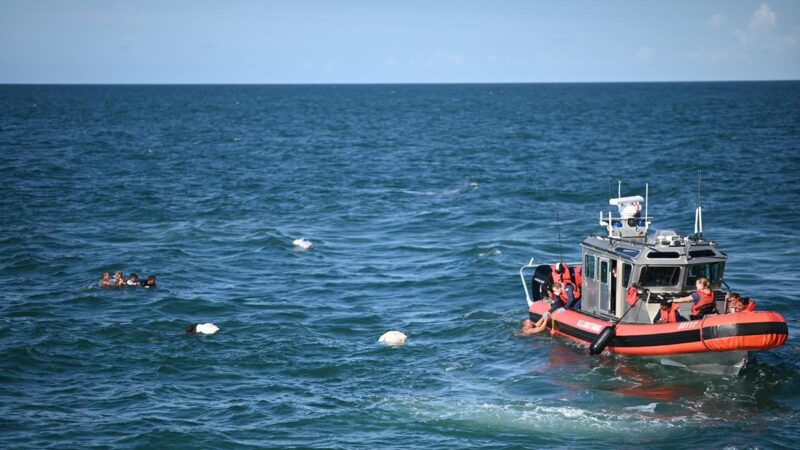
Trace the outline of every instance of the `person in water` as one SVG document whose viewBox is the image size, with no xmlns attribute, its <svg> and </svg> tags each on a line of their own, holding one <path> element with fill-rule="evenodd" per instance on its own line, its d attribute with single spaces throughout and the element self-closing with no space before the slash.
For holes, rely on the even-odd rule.
<svg viewBox="0 0 800 450">
<path fill-rule="evenodd" d="M 151 275 L 146 279 L 148 280 L 140 282 L 142 287 L 148 288 L 155 287 L 156 285 L 156 279 L 155 275 Z"/>
<path fill-rule="evenodd" d="M 673 300 L 669 299 L 663 299 L 660 304 L 660 308 L 653 320 L 653 324 L 668 323 L 673 323 L 685 321 L 686 319 L 680 315 L 678 310 L 680 306 L 679 304 L 674 304 Z"/>
<path fill-rule="evenodd" d="M 547 319 L 550 313 L 545 313 L 535 324 L 529 319 L 523 320 L 521 328 L 519 332 L 520 335 L 529 335 L 539 333 L 544 330 L 547 326 Z"/>
<path fill-rule="evenodd" d="M 114 285 L 117 286 L 123 286 L 125 285 L 125 281 L 122 272 L 117 272 L 115 273 L 114 278 Z"/>
<path fill-rule="evenodd" d="M 140 282 L 136 273 L 131 273 L 126 283 L 129 286 L 139 286 Z"/>
<path fill-rule="evenodd" d="M 714 296 L 710 283 L 705 277 L 698 277 L 696 281 L 696 292 L 688 296 L 678 298 L 673 300 L 674 303 L 678 303 L 693 302 L 693 304 L 690 316 L 690 320 L 702 319 L 705 315 L 717 313 Z"/>
<path fill-rule="evenodd" d="M 115 285 L 113 280 L 111 279 L 110 274 L 109 272 L 104 272 L 100 281 L 99 284 L 100 287 L 110 287 Z"/>
</svg>

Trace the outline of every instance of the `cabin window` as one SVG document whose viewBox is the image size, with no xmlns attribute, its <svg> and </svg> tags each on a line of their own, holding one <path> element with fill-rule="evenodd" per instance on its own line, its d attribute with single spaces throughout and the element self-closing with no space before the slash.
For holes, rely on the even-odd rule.
<svg viewBox="0 0 800 450">
<path fill-rule="evenodd" d="M 724 266 L 724 263 L 720 262 L 713 263 L 693 265 L 687 266 L 686 285 L 693 288 L 698 277 L 705 277 L 713 285 L 718 285 L 721 279 Z"/>
<path fill-rule="evenodd" d="M 600 282 L 605 284 L 608 283 L 608 262 L 606 261 L 601 261 L 600 266 Z"/>
<path fill-rule="evenodd" d="M 586 278 L 594 280 L 595 279 L 595 269 L 596 259 L 594 255 L 586 254 L 585 256 L 584 271 L 583 275 L 585 279 Z"/>
<path fill-rule="evenodd" d="M 693 258 L 708 257 L 715 257 L 717 256 L 714 251 L 706 249 L 707 250 L 693 250 L 689 251 L 689 256 Z"/>
<path fill-rule="evenodd" d="M 669 251 L 665 252 L 651 251 L 653 252 L 648 252 L 647 257 L 651 259 L 675 259 L 680 257 L 680 253 Z"/>
<path fill-rule="evenodd" d="M 623 269 L 622 286 L 626 289 L 629 283 L 632 270 L 632 266 L 629 264 L 625 263 L 624 265 L 623 263 Z"/>
<path fill-rule="evenodd" d="M 642 286 L 656 287 L 669 286 L 675 286 L 678 284 L 680 273 L 680 267 L 674 266 L 646 266 L 642 268 L 639 280 L 639 284 Z"/>
</svg>

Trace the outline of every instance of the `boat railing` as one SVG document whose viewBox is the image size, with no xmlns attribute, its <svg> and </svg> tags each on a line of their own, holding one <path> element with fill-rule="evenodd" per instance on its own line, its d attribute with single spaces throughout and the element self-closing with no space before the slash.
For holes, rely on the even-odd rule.
<svg viewBox="0 0 800 450">
<path fill-rule="evenodd" d="M 522 266 L 519 271 L 520 277 L 526 297 L 526 300 L 529 307 L 534 303 L 531 297 L 531 293 L 528 287 L 525 276 L 525 269 L 534 269 L 539 265 L 534 263 L 535 259 L 534 257 L 531 257 L 528 263 Z M 578 262 L 563 262 L 571 267 L 577 267 L 582 263 Z"/>
<path fill-rule="evenodd" d="M 530 268 L 535 268 L 534 262 L 534 258 L 532 256 L 529 262 L 521 267 L 519 272 L 522 284 L 525 292 L 526 298 L 527 303 L 529 307 L 533 304 L 531 297 L 524 274 L 525 269 Z"/>
</svg>

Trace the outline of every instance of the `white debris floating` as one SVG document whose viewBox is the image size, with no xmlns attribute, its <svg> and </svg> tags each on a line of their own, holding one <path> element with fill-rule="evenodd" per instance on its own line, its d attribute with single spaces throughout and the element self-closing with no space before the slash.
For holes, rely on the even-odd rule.
<svg viewBox="0 0 800 450">
<path fill-rule="evenodd" d="M 212 323 L 203 323 L 195 325 L 194 332 L 201 334 L 210 335 L 214 334 L 219 331 L 219 327 Z"/>
<path fill-rule="evenodd" d="M 296 248 L 304 250 L 310 250 L 314 248 L 314 244 L 311 241 L 304 238 L 294 239 L 293 244 Z"/>
<path fill-rule="evenodd" d="M 385 333 L 380 337 L 378 341 L 386 345 L 393 346 L 405 344 L 407 340 L 407 336 L 401 332 L 392 330 Z"/>
</svg>

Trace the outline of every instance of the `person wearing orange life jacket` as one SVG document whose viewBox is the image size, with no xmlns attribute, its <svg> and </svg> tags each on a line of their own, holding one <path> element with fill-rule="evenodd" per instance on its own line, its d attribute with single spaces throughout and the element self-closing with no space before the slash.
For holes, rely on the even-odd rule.
<svg viewBox="0 0 800 450">
<path fill-rule="evenodd" d="M 738 293 L 730 293 L 728 298 L 731 305 L 730 312 L 734 313 L 741 312 L 750 312 L 755 311 L 756 303 L 750 299 L 745 297 L 741 297 Z"/>
<path fill-rule="evenodd" d="M 740 299 L 740 295 L 735 292 L 728 292 L 725 296 L 725 301 L 727 308 L 727 313 L 733 313 L 738 312 L 737 307 L 738 309 Z"/>
<path fill-rule="evenodd" d="M 742 312 L 753 312 L 756 308 L 756 302 L 751 299 L 747 297 L 741 297 L 741 302 L 743 306 Z"/>
<path fill-rule="evenodd" d="M 580 309 L 580 292 L 578 287 L 573 282 L 567 265 L 563 263 L 557 263 L 551 267 L 551 274 L 554 284 L 559 283 L 563 289 L 563 295 L 566 295 L 567 299 L 565 301 L 563 306 L 569 309 Z"/>
<path fill-rule="evenodd" d="M 694 302 L 690 316 L 690 320 L 695 320 L 703 318 L 705 315 L 709 314 L 716 313 L 716 308 L 714 294 L 708 281 L 705 277 L 698 277 L 696 281 L 696 292 L 688 296 L 672 300 L 675 303 Z"/>
<path fill-rule="evenodd" d="M 551 288 L 552 290 L 551 297 L 553 300 L 549 313 L 552 313 L 558 309 L 567 306 L 571 300 L 571 296 L 567 294 L 562 284 L 558 282 L 554 282 Z"/>
<path fill-rule="evenodd" d="M 665 323 L 673 323 L 685 321 L 686 319 L 680 315 L 678 310 L 680 306 L 679 304 L 674 304 L 672 300 L 666 299 L 661 301 L 659 310 L 654 318 L 653 322 L 654 324 Z"/>
</svg>

